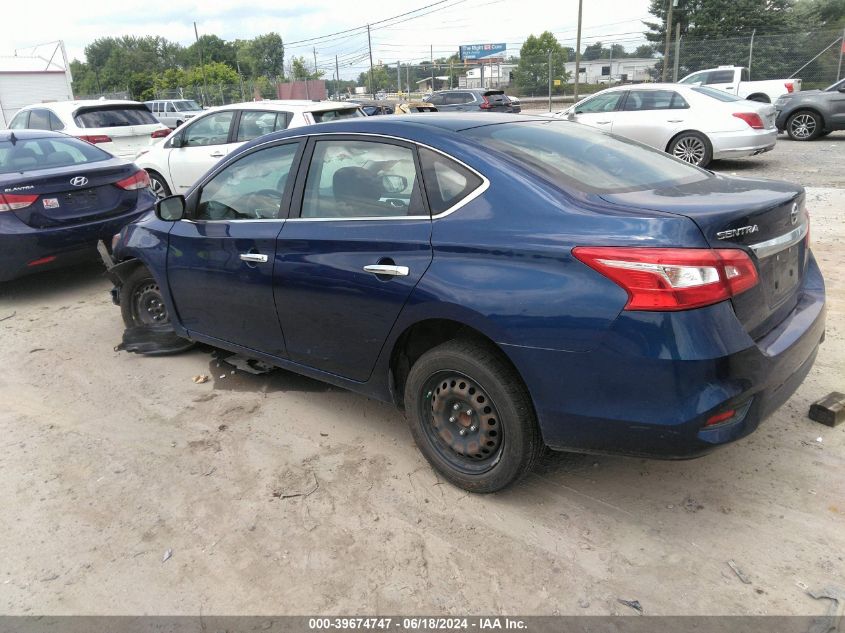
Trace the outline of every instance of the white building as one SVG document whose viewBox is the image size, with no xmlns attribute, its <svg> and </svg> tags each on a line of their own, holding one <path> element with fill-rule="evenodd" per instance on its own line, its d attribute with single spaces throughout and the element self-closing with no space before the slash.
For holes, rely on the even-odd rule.
<svg viewBox="0 0 845 633">
<path fill-rule="evenodd" d="M 459 77 L 459 87 L 466 88 L 491 88 L 507 86 L 511 83 L 511 73 L 517 66 L 513 64 L 497 63 L 481 65 L 471 68 L 466 72 L 465 76 Z"/>
<path fill-rule="evenodd" d="M 0 57 L 0 129 L 6 128 L 17 111 L 22 107 L 31 104 L 52 101 L 67 101 L 73 99 L 70 69 L 65 67 L 62 57 L 57 61 L 38 56 L 11 56 L 9 57 Z"/>
<path fill-rule="evenodd" d="M 641 82 L 651 80 L 650 70 L 656 66 L 658 60 L 654 58 L 620 58 L 618 59 L 601 59 L 586 61 L 582 59 L 580 63 L 580 76 L 579 83 L 592 84 L 614 82 Z M 575 61 L 566 63 L 566 70 L 569 75 L 568 83 L 574 83 Z"/>
</svg>

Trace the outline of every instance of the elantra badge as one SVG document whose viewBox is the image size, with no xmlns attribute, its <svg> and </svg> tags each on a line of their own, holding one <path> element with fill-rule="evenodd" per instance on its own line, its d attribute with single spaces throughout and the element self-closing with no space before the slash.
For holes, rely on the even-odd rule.
<svg viewBox="0 0 845 633">
<path fill-rule="evenodd" d="M 797 224 L 799 217 L 799 208 L 797 203 L 794 203 L 792 207 L 791 214 L 790 213 L 791 220 L 791 224 L 793 225 Z"/>
<path fill-rule="evenodd" d="M 80 187 L 88 184 L 88 179 L 83 176 L 79 176 L 71 179 L 69 183 L 75 186 Z"/>
<path fill-rule="evenodd" d="M 721 240 L 748 235 L 758 232 L 758 225 L 751 225 L 723 231 L 717 233 L 716 237 Z"/>
</svg>

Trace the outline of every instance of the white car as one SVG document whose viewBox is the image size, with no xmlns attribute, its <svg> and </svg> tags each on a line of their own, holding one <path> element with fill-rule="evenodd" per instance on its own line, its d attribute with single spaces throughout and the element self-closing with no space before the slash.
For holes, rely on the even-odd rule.
<svg viewBox="0 0 845 633">
<path fill-rule="evenodd" d="M 194 183 L 227 154 L 244 143 L 270 132 L 345 118 L 366 116 L 357 105 L 337 102 L 291 101 L 276 100 L 233 104 L 209 109 L 169 134 L 165 140 L 142 152 L 135 159 L 136 164 L 148 171 L 153 191 L 160 197 L 187 192 Z"/>
<path fill-rule="evenodd" d="M 166 99 L 162 100 L 144 101 L 144 103 L 153 114 L 155 118 L 165 125 L 172 129 L 179 127 L 188 120 L 203 113 L 203 109 L 200 104 L 193 100 L 187 99 Z"/>
<path fill-rule="evenodd" d="M 168 135 L 170 130 L 156 119 L 144 104 L 135 101 L 109 100 L 100 99 L 32 104 L 21 109 L 10 122 L 9 129 L 35 129 L 59 131 L 86 141 L 118 157 L 131 160 L 142 150 Z"/>
<path fill-rule="evenodd" d="M 782 95 L 800 91 L 802 86 L 802 79 L 794 78 L 750 81 L 748 68 L 733 66 L 720 66 L 716 68 L 703 70 L 693 73 L 681 79 L 678 83 L 692 85 L 706 85 L 716 89 L 723 90 L 741 98 L 766 103 L 773 103 Z"/>
<path fill-rule="evenodd" d="M 557 118 L 565 118 L 634 140 L 669 153 L 680 159 L 701 167 L 707 166 L 713 159 L 736 158 L 760 154 L 774 148 L 777 138 L 775 122 L 776 111 L 772 105 L 744 100 L 719 90 L 704 86 L 691 86 L 675 84 L 639 84 L 610 88 L 595 94 L 556 114 Z"/>
</svg>

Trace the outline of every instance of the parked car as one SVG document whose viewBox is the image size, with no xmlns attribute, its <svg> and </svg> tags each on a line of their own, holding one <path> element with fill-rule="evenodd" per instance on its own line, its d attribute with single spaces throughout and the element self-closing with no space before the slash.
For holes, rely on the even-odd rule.
<svg viewBox="0 0 845 633">
<path fill-rule="evenodd" d="M 435 106 L 438 111 L 449 112 L 500 112 L 517 113 L 522 110 L 518 100 L 510 97 L 501 90 L 475 89 L 457 89 L 434 92 L 424 100 Z"/>
<path fill-rule="evenodd" d="M 734 158 L 756 155 L 773 149 L 777 139 L 774 107 L 768 104 L 754 103 L 706 86 L 692 86 L 673 84 L 639 84 L 635 86 L 620 86 L 604 90 L 579 102 L 555 116 L 562 117 L 638 141 L 700 167 L 706 167 L 713 159 Z"/>
<path fill-rule="evenodd" d="M 363 111 L 367 116 L 371 116 L 393 114 L 408 114 L 418 112 L 436 112 L 437 108 L 431 104 L 424 101 L 409 101 L 409 102 L 390 100 L 365 100 L 357 99 L 353 102 L 360 106 Z"/>
<path fill-rule="evenodd" d="M 155 118 L 145 105 L 140 102 L 102 99 L 44 103 L 31 105 L 21 109 L 10 122 L 9 129 L 30 129 L 60 131 L 96 145 L 113 155 L 130 160 L 134 159 L 137 153 L 169 134 L 169 129 Z"/>
<path fill-rule="evenodd" d="M 129 222 L 152 210 L 155 198 L 150 191 L 147 174 L 129 161 L 115 157 L 94 145 L 61 133 L 38 130 L 0 130 L 0 282 L 48 269 L 95 258 L 97 240 L 107 239 Z"/>
<path fill-rule="evenodd" d="M 776 125 L 779 131 L 786 131 L 792 140 L 803 141 L 813 140 L 837 130 L 845 130 L 845 78 L 822 90 L 803 91 L 799 93 L 781 96 L 774 104 L 777 112 Z"/>
<path fill-rule="evenodd" d="M 122 230 L 105 259 L 127 327 L 149 322 L 139 292 L 157 289 L 158 324 L 169 322 L 176 333 L 404 407 L 415 442 L 436 470 L 454 484 L 479 493 L 501 489 L 531 469 L 544 444 L 559 450 L 614 452 L 677 458 L 699 455 L 750 433 L 793 393 L 812 366 L 825 328 L 825 296 L 822 276 L 809 247 L 805 193 L 799 185 L 715 175 L 635 143 L 565 121 L 527 116 L 450 114 L 427 117 L 371 117 L 274 133 L 238 148 L 199 181 L 188 195 L 159 200 L 156 212 Z"/>
<path fill-rule="evenodd" d="M 203 107 L 194 100 L 184 99 L 171 99 L 169 100 L 155 100 L 143 102 L 148 108 L 161 123 L 172 129 L 180 126 L 187 121 L 203 113 Z"/>
<path fill-rule="evenodd" d="M 718 66 L 720 67 L 695 72 L 681 79 L 679 83 L 690 85 L 706 85 L 716 89 L 725 91 L 745 99 L 767 103 L 772 103 L 784 94 L 797 92 L 801 90 L 802 80 L 795 78 L 755 81 L 750 81 L 748 69 L 743 67 L 731 66 Z"/>
<path fill-rule="evenodd" d="M 163 141 L 139 154 L 136 159 L 139 165 L 149 172 L 154 193 L 159 197 L 185 192 L 218 161 L 245 142 L 274 131 L 351 117 L 366 116 L 355 104 L 298 100 L 285 101 L 277 100 L 233 104 L 209 109 L 168 135 Z"/>
</svg>

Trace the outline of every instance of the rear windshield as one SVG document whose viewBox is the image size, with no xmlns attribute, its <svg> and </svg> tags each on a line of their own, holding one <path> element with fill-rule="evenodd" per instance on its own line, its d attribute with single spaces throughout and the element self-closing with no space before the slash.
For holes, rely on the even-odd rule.
<svg viewBox="0 0 845 633">
<path fill-rule="evenodd" d="M 196 101 L 190 100 L 184 100 L 182 101 L 172 101 L 173 105 L 177 111 L 195 111 L 202 110 L 202 108 Z"/>
<path fill-rule="evenodd" d="M 86 128 L 119 127 L 138 125 L 157 124 L 158 122 L 149 110 L 144 104 L 132 105 L 97 106 L 81 108 L 74 114 L 74 120 L 79 127 Z"/>
<path fill-rule="evenodd" d="M 317 111 L 311 113 L 316 123 L 326 122 L 365 116 L 358 108 L 344 108 L 344 109 Z"/>
<path fill-rule="evenodd" d="M 723 102 L 731 102 L 742 101 L 742 99 L 736 96 L 720 90 L 703 86 L 699 86 L 692 88 L 692 90 Z"/>
<path fill-rule="evenodd" d="M 9 141 L 0 141 L 0 174 L 11 173 L 78 165 L 110 159 L 111 155 L 90 144 L 80 140 L 69 138 L 42 138 L 38 139 L 17 140 L 14 145 Z"/>
<path fill-rule="evenodd" d="M 685 184 L 707 179 L 709 174 L 660 152 L 634 142 L 607 135 L 583 125 L 562 121 L 492 124 L 468 129 L 461 132 L 489 148 L 503 152 L 531 171 L 561 187 L 597 193 L 614 193 Z"/>
</svg>

